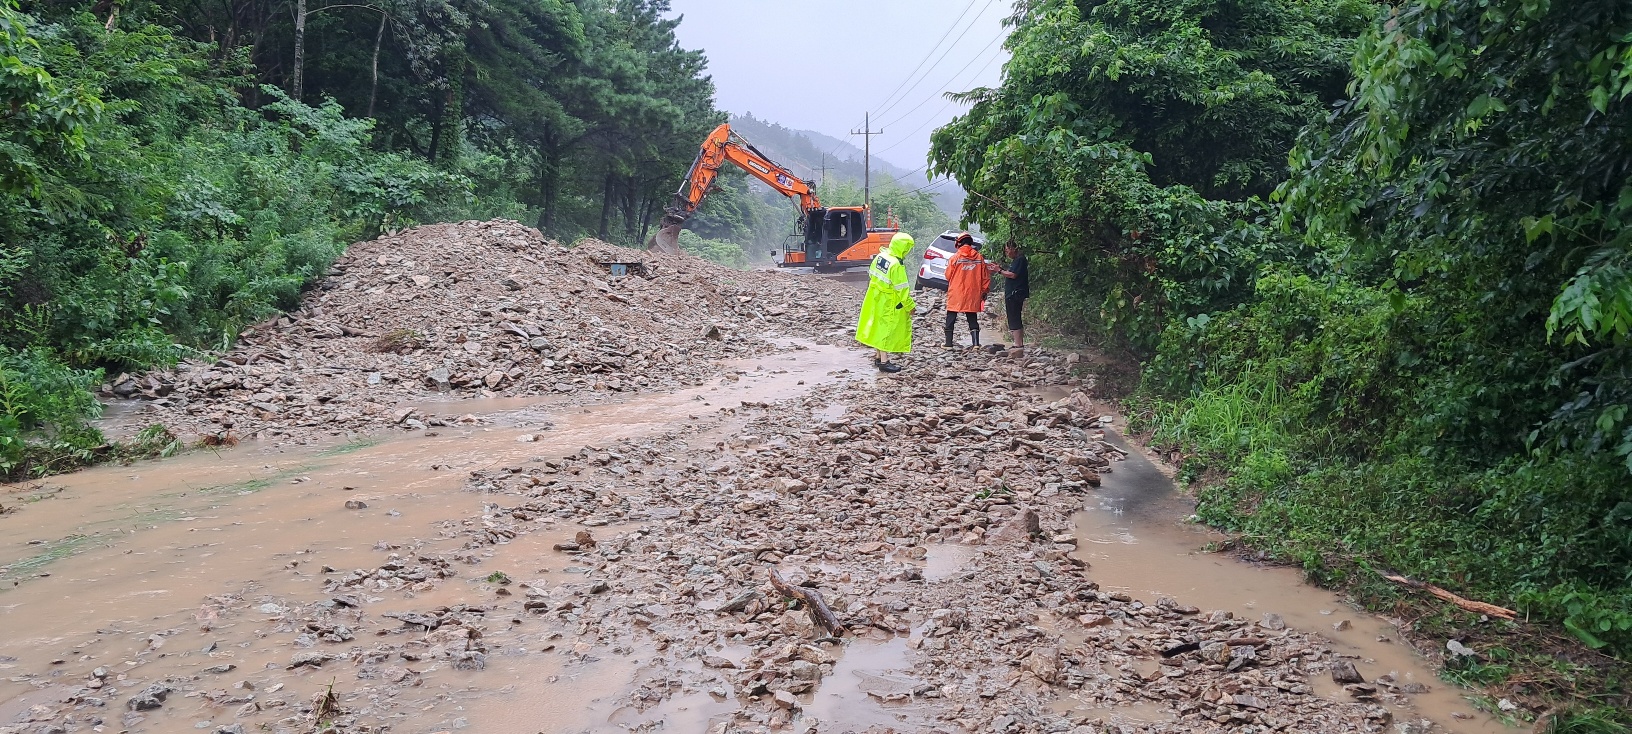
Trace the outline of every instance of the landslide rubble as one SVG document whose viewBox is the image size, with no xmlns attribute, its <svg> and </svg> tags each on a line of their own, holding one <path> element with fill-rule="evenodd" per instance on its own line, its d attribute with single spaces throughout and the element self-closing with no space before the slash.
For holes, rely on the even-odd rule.
<svg viewBox="0 0 1632 734">
<path fill-rule="evenodd" d="M 304 732 L 320 721 L 340 732 L 481 728 L 481 711 L 508 705 L 510 690 L 490 683 L 495 662 L 541 671 L 544 697 L 565 680 L 595 680 L 611 661 L 628 660 L 635 672 L 599 689 L 616 720 L 570 731 L 675 731 L 687 711 L 708 713 L 689 730 L 712 732 L 1069 732 L 1073 734 L 1432 731 L 1432 724 L 1392 721 L 1411 691 L 1376 682 L 1337 690 L 1321 681 L 1352 671 L 1352 664 L 1320 637 L 1292 630 L 1273 613 L 1255 621 L 1162 599 L 1103 592 L 1076 551 L 1069 518 L 1125 455 L 1103 439 L 1100 417 L 1064 357 L 1042 351 L 1019 359 L 964 351 L 921 353 L 901 375 L 820 387 L 799 400 L 723 408 L 720 422 L 470 472 L 463 488 L 481 498 L 481 514 L 438 521 L 420 536 L 376 544 L 382 560 L 371 568 L 335 569 L 314 557 L 290 566 L 310 591 L 297 599 L 234 594 L 207 598 L 203 618 L 228 627 L 249 620 L 283 652 L 264 668 L 162 681 L 176 699 L 201 696 L 217 731 Z M 86 722 L 106 700 L 124 705 L 126 727 L 140 732 L 153 704 L 145 682 L 132 679 L 99 691 L 91 670 L 84 688 L 33 720 Z M 801 590 L 818 593 L 839 624 L 838 634 L 772 587 L 772 570 Z M 336 681 L 333 694 L 309 700 L 278 693 L 289 675 Z M 846 697 L 838 708 L 821 703 L 827 690 Z M 1143 713 L 1133 724 L 1116 717 L 1132 709 Z"/>
<path fill-rule="evenodd" d="M 567 248 L 518 223 L 502 220 L 423 226 L 352 245 L 295 311 L 243 331 L 234 349 L 212 363 L 192 361 L 164 373 L 119 376 L 103 387 L 105 397 L 148 400 L 152 419 L 186 440 L 207 436 L 209 441 L 271 437 L 300 440 L 394 428 L 414 430 L 478 419 L 399 406 L 425 398 L 555 396 L 565 400 L 702 382 L 719 369 L 712 363 L 764 353 L 770 336 L 824 342 L 856 307 L 858 293 L 829 280 L 782 273 L 733 271 L 695 258 L 632 250 L 589 239 Z M 630 274 L 618 278 L 609 271 L 613 263 L 633 263 Z"/>
<path fill-rule="evenodd" d="M 542 442 L 532 460 L 472 469 L 461 482 L 471 514 L 439 518 L 402 537 L 360 543 L 364 567 L 331 567 L 323 549 L 279 554 L 290 583 L 275 595 L 250 582 L 239 592 L 206 596 L 193 619 L 213 641 L 197 653 L 164 644 L 184 630 L 111 627 L 105 633 L 148 640 L 113 672 L 84 657 L 13 677 L 56 693 L 0 732 L 75 731 L 118 722 L 128 731 L 166 731 L 184 721 L 215 734 L 491 730 L 626 731 L 1106 734 L 1435 732 L 1426 720 L 1397 720 L 1423 686 L 1359 680 L 1350 658 L 1271 613 L 1249 620 L 1170 598 L 1146 599 L 1102 591 L 1077 551 L 1071 518 L 1125 455 L 1109 441 L 1074 354 L 938 349 L 938 315 L 927 305 L 919 312 L 918 347 L 897 376 L 860 371 L 781 402 L 743 402 L 653 437 L 571 448 Z M 178 371 L 163 405 L 201 431 L 242 430 L 297 437 L 311 420 L 361 427 L 400 425 L 423 414 L 392 418 L 391 401 L 437 391 L 440 380 L 404 377 L 444 368 L 454 394 L 600 393 L 649 386 L 668 366 L 707 371 L 707 361 L 756 353 L 770 334 L 846 337 L 857 290 L 772 274 L 719 273 L 691 260 L 645 256 L 651 272 L 606 286 L 593 258 L 629 255 L 592 242 L 568 251 L 510 223 L 466 223 L 399 234 L 405 242 L 457 241 L 494 250 L 492 261 L 548 263 L 553 283 L 577 273 L 580 293 L 528 296 L 528 308 L 480 310 L 412 280 L 421 266 L 390 260 L 405 247 L 389 238 L 357 246 L 301 312 L 256 329 L 221 363 Z M 572 351 L 532 350 L 533 338 L 562 343 L 600 320 L 596 338 L 643 356 L 598 373 Z M 403 355 L 368 350 L 385 327 L 406 329 L 413 313 L 459 321 Z M 527 289 L 546 277 L 488 263 L 483 282 L 447 285 L 474 298 L 504 298 L 501 271 Z M 526 718 L 528 701 L 586 700 L 582 726 Z M 687 303 L 660 281 L 698 274 L 703 316 L 677 314 Z M 482 370 L 511 361 L 535 371 L 488 384 Z M 787 289 L 814 318 L 770 312 Z M 287 398 L 322 388 L 336 395 L 317 403 Z M 361 502 L 344 510 L 336 496 L 331 512 L 390 512 Z M 271 384 L 290 388 L 282 401 L 265 400 Z M 772 580 L 788 583 L 806 601 L 794 602 Z M 515 711 L 508 727 L 491 717 Z M 313 337 L 332 323 L 339 335 Z"/>
<path fill-rule="evenodd" d="M 529 585 L 528 614 L 572 629 L 597 649 L 662 651 L 660 678 L 682 681 L 666 689 L 639 688 L 624 703 L 643 712 L 646 726 L 661 727 L 670 699 L 705 690 L 733 702 L 734 713 L 714 719 L 710 731 L 861 731 L 805 711 L 854 646 L 902 638 L 907 644 L 893 677 L 872 676 L 860 688 L 883 731 L 1104 732 L 1117 706 L 1155 703 L 1170 721 L 1139 728 L 1148 732 L 1384 731 L 1393 715 L 1373 701 L 1336 702 L 1316 694 L 1313 683 L 1338 657 L 1322 639 L 1289 630 L 1272 615 L 1259 623 L 1182 605 L 1173 599 L 1143 600 L 1099 591 L 1086 564 L 1074 558 L 1069 519 L 1093 485 L 1123 457 L 1098 431 L 1099 419 L 1081 392 L 1052 401 L 1027 391 L 1035 381 L 1064 383 L 1063 360 L 1035 356 L 1017 367 L 1019 389 L 998 378 L 977 394 L 958 388 L 971 375 L 1008 368 L 1009 361 L 966 353 L 937 360 L 958 363 L 945 377 L 883 380 L 870 387 L 819 391 L 796 408 L 762 413 L 703 455 L 664 466 L 659 458 L 674 447 L 630 445 L 585 449 L 560 463 L 476 473 L 471 488 L 520 498 L 485 516 L 472 544 L 531 527 L 616 525 L 629 528 L 578 552 L 582 579 Z M 820 592 L 846 631 L 837 639 L 770 586 L 769 570 Z M 929 579 L 933 557 L 956 551 L 967 560 Z M 1070 695 L 1080 704 L 1063 712 L 1054 705 Z M 841 416 L 815 417 L 833 405 L 846 406 Z M 689 660 L 700 662 L 702 674 L 687 674 Z"/>
</svg>

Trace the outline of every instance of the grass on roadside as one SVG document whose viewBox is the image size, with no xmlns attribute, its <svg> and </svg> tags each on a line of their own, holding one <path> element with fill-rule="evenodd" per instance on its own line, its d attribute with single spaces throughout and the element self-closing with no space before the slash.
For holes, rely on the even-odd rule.
<svg viewBox="0 0 1632 734">
<path fill-rule="evenodd" d="M 85 546 L 94 542 L 97 538 L 93 535 L 77 534 L 41 544 L 42 551 L 34 555 L 19 560 L 9 565 L 0 575 L 0 579 L 15 579 L 37 573 L 49 564 L 72 555 Z"/>
</svg>

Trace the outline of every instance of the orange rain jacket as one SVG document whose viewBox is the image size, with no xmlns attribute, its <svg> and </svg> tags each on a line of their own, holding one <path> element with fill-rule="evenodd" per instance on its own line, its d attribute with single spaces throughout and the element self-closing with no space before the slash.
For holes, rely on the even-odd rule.
<svg viewBox="0 0 1632 734">
<path fill-rule="evenodd" d="M 987 262 L 972 245 L 962 245 L 949 261 L 946 270 L 948 285 L 946 305 L 948 311 L 958 313 L 978 313 L 983 311 L 983 303 L 991 287 L 991 280 Z"/>
</svg>

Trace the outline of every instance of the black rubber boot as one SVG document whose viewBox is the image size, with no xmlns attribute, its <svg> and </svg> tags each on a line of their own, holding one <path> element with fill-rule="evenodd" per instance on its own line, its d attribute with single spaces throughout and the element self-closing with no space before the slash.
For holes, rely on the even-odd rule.
<svg viewBox="0 0 1632 734">
<path fill-rule="evenodd" d="M 972 346 L 977 347 L 981 347 L 980 338 L 980 332 L 977 328 L 971 331 L 972 337 Z"/>
<path fill-rule="evenodd" d="M 956 346 L 954 340 L 954 327 L 950 325 L 945 327 L 945 341 L 944 346 L 947 348 L 952 348 Z"/>
</svg>

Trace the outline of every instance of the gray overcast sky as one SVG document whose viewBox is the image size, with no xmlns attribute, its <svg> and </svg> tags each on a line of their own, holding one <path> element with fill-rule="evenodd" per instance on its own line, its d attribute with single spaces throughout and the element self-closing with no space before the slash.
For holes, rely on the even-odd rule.
<svg viewBox="0 0 1632 734">
<path fill-rule="evenodd" d="M 864 113 L 871 111 L 874 129 L 882 126 L 886 134 L 872 138 L 874 154 L 910 170 L 924 165 L 931 131 L 961 113 L 965 106 L 947 102 L 941 93 L 995 85 L 1009 53 L 1001 48 L 1006 31 L 1000 21 L 1012 11 L 1009 0 L 672 0 L 673 12 L 684 16 L 676 32 L 683 47 L 706 51 L 720 107 L 738 114 L 752 112 L 756 117 L 792 128 L 814 130 L 861 145 L 861 136 L 849 137 L 851 129 L 860 129 Z"/>
</svg>

